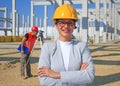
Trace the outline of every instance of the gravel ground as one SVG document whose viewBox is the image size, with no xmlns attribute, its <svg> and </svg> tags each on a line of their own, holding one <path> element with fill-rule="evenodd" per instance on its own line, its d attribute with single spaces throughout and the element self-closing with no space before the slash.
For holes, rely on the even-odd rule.
<svg viewBox="0 0 120 86">
<path fill-rule="evenodd" d="M 26 79 L 25 80 L 21 79 L 20 74 L 20 65 L 19 58 L 20 60 L 20 55 L 17 50 L 17 48 L 20 43 L 18 42 L 9 42 L 5 43 L 0 43 L 0 77 L 0 86 L 40 86 L 39 83 L 37 76 L 37 69 L 38 61 L 40 53 L 41 47 L 40 49 L 40 45 L 39 41 L 35 47 L 34 51 L 32 55 L 31 63 L 33 77 Z M 118 43 L 110 43 L 94 45 L 89 45 L 89 47 L 91 51 L 92 58 L 94 62 L 95 66 L 95 78 L 94 82 L 90 85 L 88 86 L 120 86 L 120 42 L 116 42 Z"/>
</svg>

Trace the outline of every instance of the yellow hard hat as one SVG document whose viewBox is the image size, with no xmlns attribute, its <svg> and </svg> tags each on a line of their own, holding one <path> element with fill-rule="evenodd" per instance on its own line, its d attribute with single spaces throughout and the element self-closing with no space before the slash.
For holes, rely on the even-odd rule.
<svg viewBox="0 0 120 86">
<path fill-rule="evenodd" d="M 75 8 L 68 4 L 64 4 L 56 8 L 54 15 L 52 19 L 55 23 L 56 19 L 72 19 L 76 21 L 78 21 L 77 13 L 75 9 Z"/>
</svg>

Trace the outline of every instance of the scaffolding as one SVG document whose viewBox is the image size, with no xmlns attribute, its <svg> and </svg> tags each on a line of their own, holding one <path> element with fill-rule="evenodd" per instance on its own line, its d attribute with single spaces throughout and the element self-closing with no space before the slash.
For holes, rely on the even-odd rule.
<svg viewBox="0 0 120 86">
<path fill-rule="evenodd" d="M 3 22 L 4 24 L 4 25 L 0 27 L 0 31 L 4 31 L 6 36 L 7 36 L 7 31 L 12 31 L 10 27 L 8 29 L 7 24 L 8 22 L 12 23 L 11 19 L 12 20 L 13 19 L 7 18 L 7 8 L 5 7 L 2 8 L 0 8 L 0 12 L 3 12 L 4 14 L 4 16 L 2 17 L 0 17 L 0 22 Z"/>
</svg>

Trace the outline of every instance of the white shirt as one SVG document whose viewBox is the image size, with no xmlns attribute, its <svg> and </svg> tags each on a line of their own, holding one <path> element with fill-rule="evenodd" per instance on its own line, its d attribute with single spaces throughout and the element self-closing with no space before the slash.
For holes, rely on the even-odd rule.
<svg viewBox="0 0 120 86">
<path fill-rule="evenodd" d="M 70 55 L 69 57 L 70 54 L 70 50 L 72 43 L 72 41 L 66 42 L 61 41 L 59 40 L 62 53 L 64 64 L 66 71 L 68 70 L 69 60 Z"/>
</svg>

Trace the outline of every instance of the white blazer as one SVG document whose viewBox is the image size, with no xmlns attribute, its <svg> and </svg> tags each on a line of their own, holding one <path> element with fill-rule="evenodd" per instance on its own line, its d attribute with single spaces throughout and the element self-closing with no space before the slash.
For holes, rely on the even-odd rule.
<svg viewBox="0 0 120 86">
<path fill-rule="evenodd" d="M 52 43 L 44 43 L 44 45 L 43 45 L 39 60 L 38 67 L 39 68 L 43 66 L 45 66 L 53 70 L 53 71 L 60 72 L 61 77 L 60 79 L 56 79 L 49 77 L 42 77 L 38 76 L 41 86 L 86 86 L 88 84 L 93 82 L 94 78 L 94 66 L 93 62 L 91 58 L 90 51 L 88 48 L 88 47 L 87 43 L 78 41 L 73 41 L 73 43 L 71 47 L 69 60 L 69 64 L 68 71 L 65 70 L 64 62 L 63 59 L 60 46 L 58 39 L 57 41 L 56 41 Z M 84 70 L 79 70 L 81 65 L 84 62 L 88 62 L 89 64 L 89 66 Z"/>
</svg>

